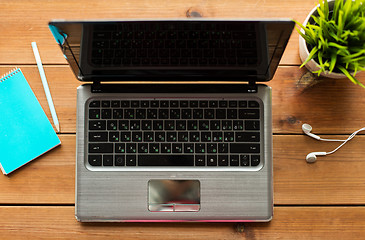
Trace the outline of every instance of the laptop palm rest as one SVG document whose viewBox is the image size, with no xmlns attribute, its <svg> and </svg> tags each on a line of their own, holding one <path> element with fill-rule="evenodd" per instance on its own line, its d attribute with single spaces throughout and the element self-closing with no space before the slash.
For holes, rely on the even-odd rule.
<svg viewBox="0 0 365 240">
<path fill-rule="evenodd" d="M 152 212 L 198 212 L 200 209 L 200 180 L 168 180 L 164 179 L 160 180 L 154 180 L 156 179 L 148 181 L 148 210 Z"/>
</svg>

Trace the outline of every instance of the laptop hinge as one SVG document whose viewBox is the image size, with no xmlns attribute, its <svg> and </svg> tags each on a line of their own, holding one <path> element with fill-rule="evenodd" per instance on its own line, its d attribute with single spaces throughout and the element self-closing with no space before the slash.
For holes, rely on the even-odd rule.
<svg viewBox="0 0 365 240">
<path fill-rule="evenodd" d="M 257 93 L 258 89 L 257 85 L 255 81 L 251 80 L 250 82 L 249 80 L 248 89 L 248 93 Z"/>
<path fill-rule="evenodd" d="M 102 91 L 100 81 L 98 80 L 94 80 L 92 86 L 91 85 L 91 90 L 93 93 L 100 92 Z"/>
</svg>

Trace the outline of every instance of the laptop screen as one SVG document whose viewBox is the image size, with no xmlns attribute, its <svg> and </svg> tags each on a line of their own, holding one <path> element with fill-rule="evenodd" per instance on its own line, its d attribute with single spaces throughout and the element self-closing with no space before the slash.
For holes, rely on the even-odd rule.
<svg viewBox="0 0 365 240">
<path fill-rule="evenodd" d="M 78 79 L 82 81 L 90 81 L 97 80 L 101 81 L 146 80 L 190 80 L 251 81 L 267 81 L 271 79 L 278 65 L 292 31 L 294 24 L 291 20 L 268 21 L 212 20 L 177 20 L 85 21 L 79 22 L 57 21 L 50 22 L 49 26 L 70 65 Z"/>
</svg>

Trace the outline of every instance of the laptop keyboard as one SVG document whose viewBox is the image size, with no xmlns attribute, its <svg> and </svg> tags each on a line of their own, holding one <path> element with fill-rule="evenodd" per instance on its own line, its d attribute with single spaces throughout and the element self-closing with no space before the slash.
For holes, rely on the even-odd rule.
<svg viewBox="0 0 365 240">
<path fill-rule="evenodd" d="M 262 160 L 260 152 L 260 105 L 258 101 L 254 100 L 231 99 L 227 100 L 204 99 L 196 100 L 168 100 L 164 99 L 138 100 L 121 100 L 113 99 L 107 100 L 103 99 L 90 101 L 87 108 L 88 116 L 88 124 L 87 143 L 88 152 L 87 159 L 89 165 L 96 167 L 109 167 L 122 168 L 143 166 L 147 167 L 158 166 L 181 167 L 235 167 L 248 168 L 258 166 Z"/>
<path fill-rule="evenodd" d="M 229 24 L 202 22 L 197 24 L 182 22 L 177 22 L 173 23 L 143 23 L 103 24 L 95 25 L 93 30 L 92 44 L 91 63 L 96 66 L 121 66 L 125 67 L 168 66 L 191 66 L 197 67 L 207 66 L 232 67 L 253 66 L 257 66 L 257 59 L 256 32 L 253 25 L 245 25 L 234 23 Z"/>
</svg>

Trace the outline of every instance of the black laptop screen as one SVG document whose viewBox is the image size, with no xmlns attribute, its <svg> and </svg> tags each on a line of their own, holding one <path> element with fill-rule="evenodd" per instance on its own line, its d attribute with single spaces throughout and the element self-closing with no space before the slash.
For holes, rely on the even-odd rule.
<svg viewBox="0 0 365 240">
<path fill-rule="evenodd" d="M 72 22 L 58 21 L 50 22 L 49 27 L 78 79 L 84 81 L 90 81 L 94 80 L 107 81 L 135 80 L 139 79 L 150 80 L 210 80 L 267 81 L 271 79 L 278 65 L 294 25 L 292 21 L 242 21 L 220 20 L 164 20 L 154 21 L 128 21 Z"/>
</svg>

